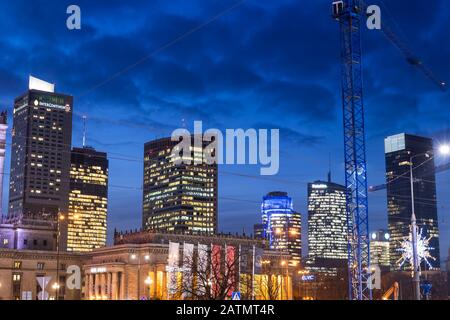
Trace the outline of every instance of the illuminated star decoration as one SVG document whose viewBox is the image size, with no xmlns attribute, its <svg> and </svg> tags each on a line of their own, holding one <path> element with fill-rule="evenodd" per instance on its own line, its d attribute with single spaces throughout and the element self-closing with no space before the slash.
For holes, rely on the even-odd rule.
<svg viewBox="0 0 450 320">
<path fill-rule="evenodd" d="M 419 265 L 424 260 L 430 269 L 432 268 L 430 263 L 430 259 L 434 261 L 437 259 L 430 255 L 430 250 L 434 250 L 434 248 L 430 247 L 429 243 L 432 237 L 426 238 L 422 235 L 423 231 L 421 228 L 417 235 L 417 252 L 419 261 Z M 402 257 L 398 261 L 400 268 L 408 261 L 411 266 L 413 265 L 413 250 L 412 231 L 409 236 L 405 238 L 401 244 L 401 248 L 397 249 L 402 253 Z"/>
</svg>

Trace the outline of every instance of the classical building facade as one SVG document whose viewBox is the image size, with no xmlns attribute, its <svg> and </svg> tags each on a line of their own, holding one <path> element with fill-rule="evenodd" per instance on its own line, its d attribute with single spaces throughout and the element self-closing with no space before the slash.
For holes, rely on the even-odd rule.
<svg viewBox="0 0 450 320">
<path fill-rule="evenodd" d="M 184 271 L 174 271 L 168 268 L 169 261 L 170 243 L 178 243 L 181 257 L 190 243 L 195 247 L 212 245 L 223 248 L 228 255 L 230 247 L 239 248 L 239 253 L 244 247 L 251 250 L 246 252 L 261 252 L 257 259 L 257 270 L 253 278 L 248 268 L 244 269 L 240 256 L 235 271 L 240 281 L 235 285 L 250 299 L 253 293 L 256 299 L 293 299 L 292 276 L 295 271 L 290 269 L 286 263 L 290 256 L 276 251 L 263 250 L 264 241 L 243 237 L 236 237 L 228 235 L 216 236 L 191 236 L 179 234 L 164 234 L 146 231 L 131 233 L 115 233 L 115 246 L 99 248 L 87 253 L 37 251 L 8 249 L 0 249 L 0 300 L 27 300 L 46 299 L 75 300 L 81 299 L 90 300 L 126 300 L 149 299 L 159 300 L 174 299 L 188 299 L 184 293 L 176 294 L 169 290 L 172 277 L 180 278 Z M 39 282 L 47 278 L 44 286 L 48 296 L 43 296 Z M 268 286 L 268 281 L 278 289 L 274 292 L 269 292 L 274 286 Z M 180 260 L 180 268 L 184 261 Z"/>
<path fill-rule="evenodd" d="M 70 276 L 78 270 L 80 275 L 82 266 L 83 256 L 72 253 L 61 253 L 46 251 L 28 250 L 0 249 L 0 300 L 36 300 L 40 297 L 44 300 L 78 300 L 82 298 L 80 282 L 77 289 L 76 283 L 74 283 L 74 287 L 65 285 L 71 280 Z M 44 285 L 44 291 L 38 281 L 45 278 Z M 57 278 L 59 278 L 59 289 L 54 284 L 58 283 Z"/>
</svg>

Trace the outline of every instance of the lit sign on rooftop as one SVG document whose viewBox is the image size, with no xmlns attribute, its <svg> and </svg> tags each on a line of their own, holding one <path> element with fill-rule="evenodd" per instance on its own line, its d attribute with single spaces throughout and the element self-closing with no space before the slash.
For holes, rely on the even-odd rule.
<svg viewBox="0 0 450 320">
<path fill-rule="evenodd" d="M 31 90 L 35 89 L 34 90 L 44 91 L 47 92 L 54 93 L 55 88 L 55 84 L 50 83 L 34 77 L 30 75 L 29 80 L 29 89 Z"/>
<path fill-rule="evenodd" d="M 312 187 L 314 189 L 326 189 L 329 187 L 325 184 L 313 184 Z"/>
</svg>

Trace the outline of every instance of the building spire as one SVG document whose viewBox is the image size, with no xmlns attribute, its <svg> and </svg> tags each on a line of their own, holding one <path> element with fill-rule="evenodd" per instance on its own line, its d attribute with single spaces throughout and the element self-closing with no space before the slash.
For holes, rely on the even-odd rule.
<svg viewBox="0 0 450 320">
<path fill-rule="evenodd" d="M 83 138 L 82 145 L 84 149 L 86 146 L 86 124 L 87 116 L 85 115 L 83 115 Z"/>
<path fill-rule="evenodd" d="M 331 183 L 331 153 L 329 153 L 329 169 L 327 179 L 328 177 L 328 183 Z"/>
</svg>

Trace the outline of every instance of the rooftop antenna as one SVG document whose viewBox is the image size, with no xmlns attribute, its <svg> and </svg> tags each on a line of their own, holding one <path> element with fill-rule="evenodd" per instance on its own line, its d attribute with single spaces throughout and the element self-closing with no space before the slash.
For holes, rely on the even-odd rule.
<svg viewBox="0 0 450 320">
<path fill-rule="evenodd" d="M 328 178 L 327 176 L 328 180 L 328 183 L 331 183 L 331 153 L 329 153 L 329 165 Z"/>
<path fill-rule="evenodd" d="M 86 146 L 86 124 L 87 116 L 85 115 L 83 115 L 83 138 L 82 145 L 84 149 Z"/>
</svg>

